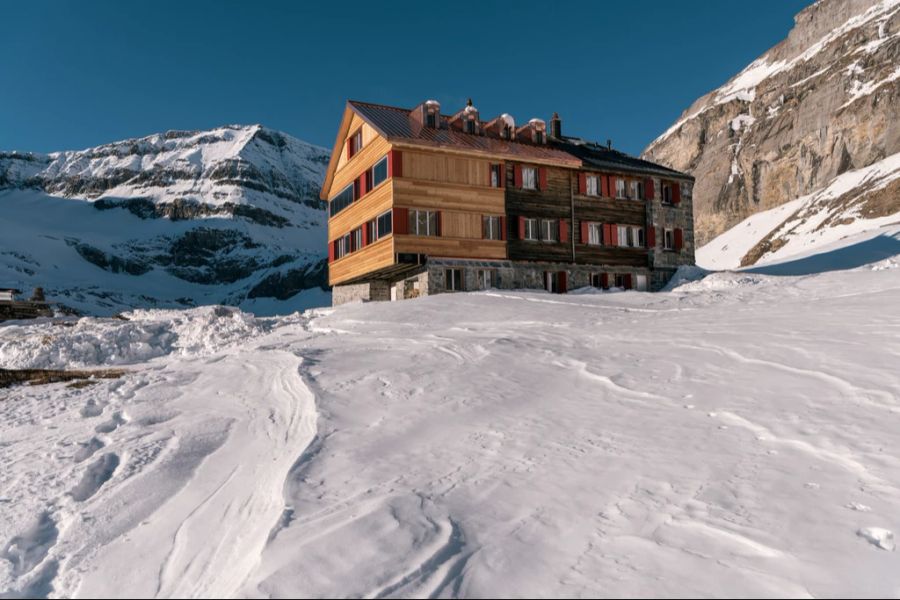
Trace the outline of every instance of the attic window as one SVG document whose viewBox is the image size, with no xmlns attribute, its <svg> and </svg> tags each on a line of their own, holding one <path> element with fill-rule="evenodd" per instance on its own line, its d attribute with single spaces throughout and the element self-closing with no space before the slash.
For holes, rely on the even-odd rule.
<svg viewBox="0 0 900 600">
<path fill-rule="evenodd" d="M 423 121 L 426 127 L 432 128 L 436 129 L 440 127 L 440 103 L 435 100 L 428 100 L 422 105 L 423 115 Z"/>
<path fill-rule="evenodd" d="M 475 128 L 475 124 L 474 120 L 466 120 L 464 125 L 464 129 L 466 133 L 472 134 L 476 133 Z"/>
<path fill-rule="evenodd" d="M 426 126 L 430 128 L 435 128 L 437 127 L 436 122 L 436 115 L 432 113 L 428 113 L 426 116 Z"/>
<path fill-rule="evenodd" d="M 545 144 L 545 137 L 546 125 L 543 120 L 535 118 L 530 120 L 528 124 L 531 132 L 531 141 L 536 144 Z"/>
<path fill-rule="evenodd" d="M 362 148 L 363 142 L 362 132 L 362 128 L 360 128 L 348 139 L 347 152 L 347 159 L 351 158 Z"/>
</svg>

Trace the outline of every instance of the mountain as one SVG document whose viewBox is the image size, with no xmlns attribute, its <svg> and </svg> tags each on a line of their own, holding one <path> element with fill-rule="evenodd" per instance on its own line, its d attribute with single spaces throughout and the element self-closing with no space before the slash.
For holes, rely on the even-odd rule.
<svg viewBox="0 0 900 600">
<path fill-rule="evenodd" d="M 49 298 L 89 313 L 108 314 L 130 307 L 169 307 L 216 303 L 232 304 L 264 313 L 281 312 L 327 303 L 326 266 L 324 255 L 326 212 L 317 192 L 328 161 L 328 151 L 259 125 L 223 127 L 208 131 L 174 131 L 112 143 L 80 151 L 43 154 L 12 152 L 0 153 L 0 210 L 4 216 L 0 243 L 0 285 L 27 289 L 41 285 Z"/>
<path fill-rule="evenodd" d="M 693 174 L 697 179 L 694 191 L 695 223 L 699 247 L 756 213 L 794 202 L 793 209 L 774 213 L 784 218 L 765 219 L 767 227 L 735 263 L 747 266 L 799 236 L 799 223 L 815 223 L 816 232 L 804 237 L 807 243 L 829 228 L 851 226 L 854 231 L 882 223 L 900 211 L 900 0 L 821 0 L 798 13 L 789 36 L 719 88 L 696 100 L 677 122 L 646 148 L 644 157 Z M 826 193 L 837 177 L 847 174 L 849 178 Z"/>
</svg>

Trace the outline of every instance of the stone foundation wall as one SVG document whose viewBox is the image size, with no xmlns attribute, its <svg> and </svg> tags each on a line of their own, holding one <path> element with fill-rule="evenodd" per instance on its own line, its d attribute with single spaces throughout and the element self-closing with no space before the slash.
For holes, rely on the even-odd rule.
<svg viewBox="0 0 900 600">
<path fill-rule="evenodd" d="M 334 286 L 332 290 L 332 305 L 336 306 L 347 303 L 354 302 L 383 301 L 391 300 L 390 291 L 390 287 L 387 281 L 376 280 L 371 282 L 355 284 L 341 285 Z"/>
</svg>

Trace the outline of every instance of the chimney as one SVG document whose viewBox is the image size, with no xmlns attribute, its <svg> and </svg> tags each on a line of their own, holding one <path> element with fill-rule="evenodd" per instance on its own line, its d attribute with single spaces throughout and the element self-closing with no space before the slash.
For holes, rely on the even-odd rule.
<svg viewBox="0 0 900 600">
<path fill-rule="evenodd" d="M 551 118 L 550 123 L 550 133 L 551 137 L 558 140 L 562 138 L 561 131 L 561 120 L 558 113 L 554 112 Z"/>
</svg>

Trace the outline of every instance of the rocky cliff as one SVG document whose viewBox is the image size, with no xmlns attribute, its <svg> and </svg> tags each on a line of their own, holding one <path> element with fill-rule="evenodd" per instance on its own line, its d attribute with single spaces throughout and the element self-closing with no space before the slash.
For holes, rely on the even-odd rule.
<svg viewBox="0 0 900 600">
<path fill-rule="evenodd" d="M 3 215 L 3 231 L 0 237 L 0 287 L 44 287 L 51 298 L 90 312 L 111 312 L 134 306 L 178 306 L 207 303 L 236 304 L 263 312 L 279 312 L 327 301 L 324 253 L 326 215 L 318 190 L 328 159 L 328 151 L 278 132 L 256 125 L 224 127 L 209 131 L 175 131 L 113 143 L 81 151 L 42 154 L 12 152 L 0 153 L 0 209 Z"/>
<path fill-rule="evenodd" d="M 764 54 L 724 85 L 697 100 L 673 126 L 647 147 L 644 157 L 693 174 L 698 179 L 694 191 L 695 220 L 698 246 L 706 243 L 749 216 L 825 189 L 840 174 L 863 170 L 900 152 L 900 0 L 819 0 L 796 15 L 794 27 L 786 39 Z M 875 219 L 900 212 L 900 194 L 886 194 L 882 185 L 875 194 L 853 194 L 852 211 L 848 211 L 848 196 L 836 197 L 816 209 L 839 213 L 844 221 L 860 215 Z M 742 264 L 751 264 L 766 253 L 758 247 Z"/>
</svg>

